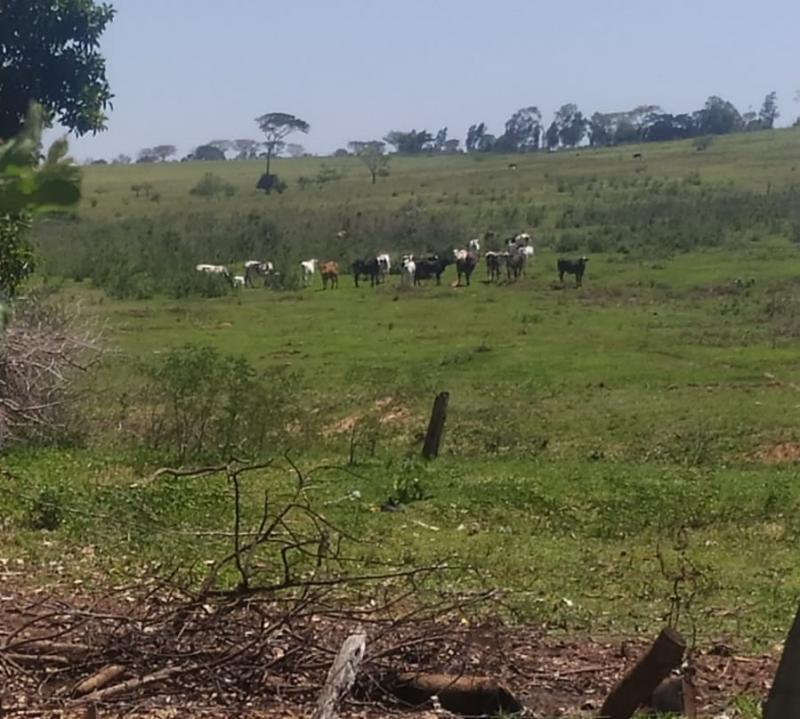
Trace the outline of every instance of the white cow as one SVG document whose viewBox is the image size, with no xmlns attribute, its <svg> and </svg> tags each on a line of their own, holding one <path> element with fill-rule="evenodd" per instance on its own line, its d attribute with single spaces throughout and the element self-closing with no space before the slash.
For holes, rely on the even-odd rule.
<svg viewBox="0 0 800 719">
<path fill-rule="evenodd" d="M 465 261 L 470 253 L 476 256 L 479 255 L 481 246 L 480 239 L 474 238 L 469 241 L 466 249 L 454 249 L 454 256 L 457 261 Z"/>
<path fill-rule="evenodd" d="M 196 264 L 196 271 L 208 274 L 217 275 L 221 276 L 231 283 L 233 282 L 228 268 L 222 265 L 202 264 Z"/>
<path fill-rule="evenodd" d="M 304 286 L 308 286 L 313 281 L 313 277 L 317 271 L 318 261 L 316 258 L 300 262 L 303 277 Z"/>
<path fill-rule="evenodd" d="M 410 288 L 414 286 L 416 270 L 416 263 L 415 263 L 412 255 L 407 255 L 403 257 L 401 265 L 401 286 Z"/>
<path fill-rule="evenodd" d="M 259 260 L 250 260 L 245 262 L 245 285 L 253 287 L 253 277 L 260 276 L 264 278 L 265 285 L 269 276 L 275 274 L 275 271 L 273 263 L 269 261 L 264 262 Z"/>
<path fill-rule="evenodd" d="M 387 276 L 389 275 L 391 267 L 391 261 L 390 257 L 388 253 L 384 253 L 377 255 L 376 259 L 377 259 L 379 271 L 379 277 L 381 281 Z"/>
<path fill-rule="evenodd" d="M 233 275 L 233 286 L 239 288 L 244 288 L 246 285 L 246 277 L 243 275 Z"/>
</svg>

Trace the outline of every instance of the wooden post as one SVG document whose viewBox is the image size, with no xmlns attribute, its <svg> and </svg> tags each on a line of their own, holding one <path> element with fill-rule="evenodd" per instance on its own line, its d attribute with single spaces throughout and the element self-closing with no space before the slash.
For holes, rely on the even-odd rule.
<svg viewBox="0 0 800 719">
<path fill-rule="evenodd" d="M 639 707 L 647 704 L 656 689 L 672 670 L 680 666 L 686 647 L 685 642 L 678 632 L 670 628 L 664 628 L 649 650 L 614 688 L 607 698 L 599 713 L 600 719 L 629 719 Z"/>
<path fill-rule="evenodd" d="M 447 409 L 449 398 L 449 392 L 440 392 L 435 399 L 422 453 L 424 458 L 430 460 L 436 458 L 438 455 L 441 439 L 447 414 Z"/>
<path fill-rule="evenodd" d="M 366 633 L 356 633 L 348 637 L 343 644 L 330 669 L 324 686 L 319 696 L 317 705 L 311 719 L 335 719 L 340 702 L 351 689 L 357 677 L 357 673 L 364 656 L 366 644 Z"/>
<path fill-rule="evenodd" d="M 763 719 L 794 719 L 800 716 L 800 611 L 799 609 L 788 635 L 780 661 L 777 668 L 775 678 L 764 707 Z"/>
</svg>

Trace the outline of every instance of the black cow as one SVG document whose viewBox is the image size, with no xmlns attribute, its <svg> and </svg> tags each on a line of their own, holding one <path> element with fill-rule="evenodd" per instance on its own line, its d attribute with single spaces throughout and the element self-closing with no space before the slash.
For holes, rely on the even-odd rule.
<svg viewBox="0 0 800 719">
<path fill-rule="evenodd" d="M 466 278 L 466 283 L 469 287 L 472 273 L 473 273 L 478 263 L 478 255 L 473 252 L 468 252 L 466 256 L 456 261 L 456 265 L 459 287 L 461 284 L 462 276 Z"/>
<path fill-rule="evenodd" d="M 518 251 L 509 253 L 506 262 L 507 270 L 508 281 L 519 279 L 521 275 L 523 275 L 527 257 L 524 253 Z"/>
<path fill-rule="evenodd" d="M 359 259 L 354 261 L 351 266 L 356 288 L 359 288 L 359 280 L 361 276 L 369 277 L 370 281 L 370 286 L 373 287 L 379 283 L 381 270 L 380 264 L 377 258 L 372 258 L 368 259 Z"/>
<path fill-rule="evenodd" d="M 421 280 L 435 277 L 437 285 L 441 285 L 441 276 L 449 264 L 451 264 L 451 260 L 447 258 L 441 258 L 434 256 L 415 260 L 416 268 L 414 282 L 415 286 L 419 284 Z"/>
<path fill-rule="evenodd" d="M 575 276 L 576 282 L 576 287 L 582 286 L 582 280 L 588 260 L 588 258 L 584 256 L 576 260 L 560 259 L 556 262 L 559 276 L 559 281 L 563 283 L 565 274 L 570 274 Z"/>
<path fill-rule="evenodd" d="M 492 251 L 488 251 L 485 256 L 487 271 L 487 276 L 490 281 L 499 280 L 501 271 L 502 263 L 507 259 L 507 253 L 501 253 Z"/>
</svg>

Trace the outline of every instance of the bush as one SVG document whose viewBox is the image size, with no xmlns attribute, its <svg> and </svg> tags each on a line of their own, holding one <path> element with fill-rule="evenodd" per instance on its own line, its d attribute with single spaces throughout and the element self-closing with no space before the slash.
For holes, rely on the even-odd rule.
<svg viewBox="0 0 800 719">
<path fill-rule="evenodd" d="M 580 240 L 575 236 L 570 233 L 565 232 L 561 236 L 556 244 L 555 250 L 560 253 L 569 253 L 578 251 L 581 246 Z"/>
<path fill-rule="evenodd" d="M 30 528 L 36 530 L 45 530 L 52 531 L 58 528 L 63 521 L 62 498 L 54 489 L 43 489 L 33 500 L 27 514 L 27 523 Z"/>
<path fill-rule="evenodd" d="M 692 144 L 697 151 L 703 151 L 712 145 L 715 139 L 713 135 L 707 135 L 695 138 Z"/>
<path fill-rule="evenodd" d="M 194 295 L 198 295 L 207 298 L 213 298 L 225 296 L 232 289 L 228 280 L 220 275 L 202 272 L 191 269 L 177 272 L 169 279 L 165 281 L 164 288 L 167 295 L 175 299 L 179 299 Z"/>
<path fill-rule="evenodd" d="M 262 453 L 270 443 L 281 443 L 286 441 L 297 412 L 294 403 L 294 376 L 281 368 L 259 373 L 242 357 L 224 356 L 212 347 L 188 345 L 172 350 L 157 361 L 139 367 L 144 380 L 143 396 L 147 407 L 148 418 L 143 433 L 148 446 L 175 461 L 229 459 L 232 454 L 253 456 Z"/>
<path fill-rule="evenodd" d="M 236 189 L 232 184 L 228 183 L 218 176 L 208 172 L 189 190 L 189 194 L 201 197 L 212 197 L 220 195 L 224 195 L 231 198 L 235 193 Z"/>
<path fill-rule="evenodd" d="M 284 192 L 288 185 L 284 181 L 280 180 L 277 175 L 264 173 L 259 179 L 255 188 L 263 191 L 268 194 L 274 191 L 280 194 Z"/>
</svg>

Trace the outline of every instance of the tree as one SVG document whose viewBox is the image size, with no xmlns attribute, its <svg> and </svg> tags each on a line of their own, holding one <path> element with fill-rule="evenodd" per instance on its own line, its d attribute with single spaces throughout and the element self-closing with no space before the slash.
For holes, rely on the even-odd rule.
<svg viewBox="0 0 800 719">
<path fill-rule="evenodd" d="M 460 152 L 460 140 L 454 138 L 452 139 L 448 139 L 444 144 L 443 152 L 446 154 L 456 154 Z"/>
<path fill-rule="evenodd" d="M 560 141 L 559 127 L 555 119 L 553 121 L 546 132 L 545 139 L 548 150 L 553 150 L 557 149 Z"/>
<path fill-rule="evenodd" d="M 448 128 L 444 127 L 438 131 L 435 138 L 433 142 L 433 150 L 438 153 L 444 152 L 447 141 L 448 135 Z"/>
<path fill-rule="evenodd" d="M 261 144 L 257 141 L 250 139 L 238 139 L 233 141 L 233 147 L 237 153 L 237 159 L 241 160 L 254 159 Z"/>
<path fill-rule="evenodd" d="M 465 143 L 465 145 L 467 152 L 473 152 L 478 150 L 482 139 L 486 133 L 487 128 L 485 123 L 482 122 L 478 124 L 474 124 L 469 127 Z"/>
<path fill-rule="evenodd" d="M 137 158 L 137 163 L 151 163 L 157 161 L 158 157 L 155 153 L 153 148 L 144 148 L 139 151 Z"/>
<path fill-rule="evenodd" d="M 353 141 L 348 144 L 349 149 L 366 166 L 370 173 L 372 184 L 376 184 L 377 176 L 386 176 L 389 174 L 388 167 L 390 157 L 385 154 L 385 143 L 380 141 Z"/>
<path fill-rule="evenodd" d="M 125 154 L 120 154 L 112 160 L 112 164 L 119 165 L 126 165 L 131 163 L 131 157 Z"/>
<path fill-rule="evenodd" d="M 773 129 L 775 121 L 779 116 L 779 113 L 777 105 L 777 93 L 773 91 L 766 95 L 759 114 L 759 118 L 761 125 L 764 129 Z"/>
<path fill-rule="evenodd" d="M 226 160 L 225 152 L 219 148 L 209 143 L 209 144 L 198 146 L 193 153 L 192 159 L 203 161 L 222 161 Z"/>
<path fill-rule="evenodd" d="M 174 145 L 164 144 L 162 145 L 158 145 L 152 148 L 152 153 L 159 161 L 164 162 L 170 157 L 176 155 L 177 149 Z"/>
<path fill-rule="evenodd" d="M 277 112 L 265 114 L 256 118 L 256 122 L 266 138 L 265 146 L 266 152 L 266 175 L 270 176 L 270 169 L 271 159 L 281 151 L 286 137 L 295 132 L 309 133 L 310 126 L 307 122 L 291 114 Z"/>
<path fill-rule="evenodd" d="M 519 110 L 508 119 L 505 126 L 505 133 L 497 141 L 495 150 L 506 152 L 519 152 L 534 151 L 539 149 L 542 134 L 541 113 L 536 106 L 530 106 Z"/>
<path fill-rule="evenodd" d="M 293 158 L 297 158 L 302 157 L 305 153 L 305 148 L 300 144 L 294 143 L 290 143 L 286 145 L 286 151 L 289 156 Z"/>
<path fill-rule="evenodd" d="M 221 140 L 213 140 L 205 144 L 216 149 L 223 153 L 223 158 L 221 159 L 226 159 L 226 153 L 234 150 L 234 142 L 230 140 Z"/>
<path fill-rule="evenodd" d="M 1 0 L 0 5 L 0 138 L 11 138 L 21 129 L 30 101 L 37 101 L 43 107 L 45 118 L 53 118 L 79 135 L 103 129 L 106 121 L 105 110 L 109 107 L 112 96 L 105 74 L 105 61 L 98 52 L 100 37 L 116 13 L 110 5 L 88 0 Z"/>
<path fill-rule="evenodd" d="M 744 125 L 741 115 L 733 104 L 716 96 L 710 96 L 703 109 L 695 112 L 695 120 L 699 134 L 725 134 L 740 131 Z"/>
<path fill-rule="evenodd" d="M 394 146 L 398 154 L 419 154 L 432 148 L 432 144 L 434 140 L 433 136 L 427 131 L 417 131 L 413 129 L 407 132 L 399 131 L 391 131 L 383 138 L 386 143 Z"/>
<path fill-rule="evenodd" d="M 614 133 L 612 114 L 595 112 L 592 116 L 588 123 L 589 142 L 592 147 L 604 147 L 612 144 Z"/>
<path fill-rule="evenodd" d="M 34 104 L 30 109 L 22 130 L 9 141 L 0 145 L 0 293 L 8 297 L 13 297 L 19 284 L 33 271 L 35 258 L 26 234 L 33 214 L 39 211 L 74 205 L 80 198 L 80 170 L 67 155 L 67 141 L 63 139 L 54 142 L 41 163 L 41 135 L 44 122 L 44 113 L 42 107 Z"/>
<path fill-rule="evenodd" d="M 564 104 L 556 113 L 555 122 L 557 124 L 560 142 L 566 147 L 575 147 L 582 141 L 586 133 L 586 128 L 587 122 L 574 103 Z"/>
</svg>

